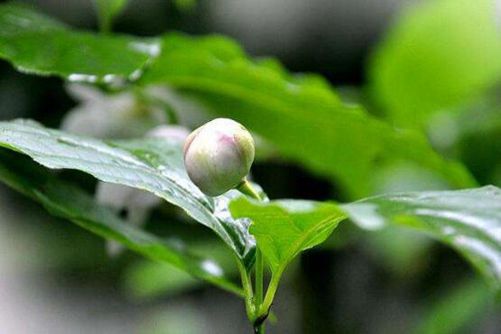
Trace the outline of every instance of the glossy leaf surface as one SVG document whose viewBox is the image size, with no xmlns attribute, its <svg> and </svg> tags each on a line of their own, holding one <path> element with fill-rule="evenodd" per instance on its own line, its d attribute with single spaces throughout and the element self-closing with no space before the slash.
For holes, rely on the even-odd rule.
<svg viewBox="0 0 501 334">
<path fill-rule="evenodd" d="M 345 214 L 335 204 L 298 200 L 285 200 L 262 203 L 252 202 L 244 198 L 240 198 L 231 202 L 230 209 L 234 217 L 251 219 L 253 223 L 250 228 L 250 232 L 255 236 L 257 244 L 262 252 L 273 273 L 281 273 L 289 262 L 302 251 L 313 247 L 324 241 L 329 236 L 340 221 L 346 218 Z"/>
<path fill-rule="evenodd" d="M 251 219 L 250 233 L 255 236 L 257 245 L 263 253 L 272 271 L 281 274 L 286 265 L 301 251 L 317 245 L 325 240 L 341 220 L 348 218 L 362 228 L 369 230 L 379 230 L 390 224 L 419 231 L 451 246 L 464 256 L 484 275 L 495 289 L 500 291 L 501 287 L 501 189 L 491 186 L 481 188 L 455 191 L 410 192 L 370 198 L 348 204 L 338 205 L 331 203 L 296 200 L 283 200 L 266 203 L 259 203 L 242 198 L 234 200 L 229 208 L 235 217 L 245 217 Z"/>
<path fill-rule="evenodd" d="M 455 191 L 415 192 L 375 197 L 341 206 L 348 214 L 351 220 L 362 228 L 370 230 L 379 229 L 388 224 L 394 224 L 423 232 L 453 247 L 469 260 L 490 282 L 499 291 L 501 287 L 501 189 L 491 186 L 481 188 Z"/>
<path fill-rule="evenodd" d="M 204 258 L 191 254 L 186 245 L 180 240 L 166 241 L 130 225 L 116 216 L 113 211 L 96 203 L 92 197 L 77 187 L 67 182 L 62 181 L 29 159 L 0 149 L 0 181 L 6 184 L 43 205 L 52 215 L 69 220 L 83 228 L 106 239 L 116 240 L 128 248 L 156 261 L 168 263 L 185 273 L 198 278 L 203 279 L 224 289 L 240 294 L 240 289 L 225 277 L 225 273 L 218 263 L 209 258 Z"/>
<path fill-rule="evenodd" d="M 468 172 L 459 164 L 445 160 L 433 151 L 424 137 L 416 132 L 397 130 L 370 115 L 360 107 L 343 103 L 325 80 L 315 75 L 291 75 L 274 60 L 253 61 L 231 40 L 216 36 L 199 38 L 176 34 L 171 34 L 163 37 L 161 54 L 152 63 L 139 82 L 145 85 L 168 85 L 202 101 L 215 115 L 233 118 L 259 134 L 279 149 L 280 153 L 341 184 L 351 198 L 369 195 L 373 190 L 372 177 L 375 169 L 389 161 L 402 160 L 416 164 L 436 174 L 447 182 L 450 187 L 467 187 L 475 184 Z"/>
<path fill-rule="evenodd" d="M 154 42 L 120 36 L 100 35 L 75 31 L 51 19 L 20 6 L 2 5 L 0 9 L 0 23 L 4 28 L 0 34 L 0 56 L 11 62 L 21 70 L 41 74 L 59 75 L 68 80 L 95 83 L 113 83 L 139 79 L 142 85 L 167 85 L 203 101 L 215 115 L 233 118 L 253 130 L 279 149 L 281 154 L 332 180 L 341 186 L 349 198 L 359 198 L 374 193 L 373 171 L 391 161 L 400 160 L 415 164 L 437 175 L 451 188 L 469 187 L 476 185 L 469 173 L 459 164 L 445 160 L 433 151 L 424 136 L 416 132 L 400 131 L 370 115 L 360 107 L 343 103 L 329 84 L 318 75 L 291 75 L 277 61 L 269 60 L 253 61 L 231 40 L 221 37 L 190 37 L 177 34 L 168 34 L 158 42 Z M 147 68 L 142 66 L 147 62 L 151 64 Z"/>
<path fill-rule="evenodd" d="M 43 166 L 53 169 L 73 169 L 82 171 L 92 175 L 101 181 L 120 184 L 149 191 L 186 211 L 192 218 L 216 232 L 244 262 L 252 260 L 254 240 L 248 233 L 246 222 L 233 220 L 227 208 L 228 201 L 237 195 L 236 190 L 215 198 L 207 197 L 190 181 L 184 169 L 181 148 L 177 142 L 173 144 L 163 139 L 152 139 L 108 142 L 76 136 L 45 128 L 34 122 L 14 121 L 16 122 L 0 122 L 0 145 L 28 155 Z"/>
<path fill-rule="evenodd" d="M 154 56 L 159 52 L 157 43 L 150 41 L 146 41 L 125 36 L 113 35 L 101 35 L 73 30 L 65 25 L 35 11 L 25 6 L 12 4 L 1 4 L 0 9 L 0 57 L 10 62 L 20 71 L 42 75 L 59 75 L 71 81 L 81 82 L 114 84 L 122 82 L 128 79 L 134 79 L 135 74 Z"/>
</svg>

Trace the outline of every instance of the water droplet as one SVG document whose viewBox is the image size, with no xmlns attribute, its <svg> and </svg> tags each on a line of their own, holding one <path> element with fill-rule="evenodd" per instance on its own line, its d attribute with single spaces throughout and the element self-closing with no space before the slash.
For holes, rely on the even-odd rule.
<svg viewBox="0 0 501 334">
<path fill-rule="evenodd" d="M 68 80 L 71 82 L 90 83 L 95 83 L 98 81 L 98 77 L 95 75 L 82 74 L 78 73 L 73 73 L 68 76 Z"/>
<path fill-rule="evenodd" d="M 150 43 L 138 42 L 134 42 L 129 45 L 133 48 L 133 49 L 139 52 L 146 54 L 150 56 L 155 57 L 159 55 L 161 50 L 160 43 L 158 42 Z"/>
<path fill-rule="evenodd" d="M 211 260 L 206 260 L 201 263 L 201 265 L 202 269 L 208 273 L 214 276 L 218 276 L 218 277 L 223 275 L 223 271 L 221 267 L 218 264 Z"/>
<path fill-rule="evenodd" d="M 132 81 L 136 81 L 142 76 L 143 72 L 143 70 L 142 69 L 138 69 L 134 71 L 129 75 L 129 80 Z"/>
</svg>

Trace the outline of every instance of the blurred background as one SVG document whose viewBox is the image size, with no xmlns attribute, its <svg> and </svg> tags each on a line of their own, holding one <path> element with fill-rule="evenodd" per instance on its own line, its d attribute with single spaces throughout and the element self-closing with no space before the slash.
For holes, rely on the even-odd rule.
<svg viewBox="0 0 501 334">
<path fill-rule="evenodd" d="M 113 31 L 142 36 L 154 36 L 173 29 L 197 35 L 219 33 L 235 38 L 252 57 L 275 56 L 292 72 L 317 72 L 331 81 L 345 101 L 362 104 L 373 114 L 386 119 L 396 126 L 423 131 L 440 154 L 462 161 L 482 184 L 501 185 L 501 8 L 499 1 L 433 0 L 176 0 L 131 0 L 116 21 Z M 69 223 L 51 217 L 41 207 L 1 185 L 0 196 L 0 333 L 132 333 L 151 334 L 250 333 L 242 300 L 190 278 L 170 266 L 153 263 L 125 250 L 111 256 L 105 241 Z M 459 254 L 419 234 L 391 228 L 369 234 L 345 223 L 321 248 L 306 253 L 288 269 L 274 307 L 277 322 L 268 329 L 272 333 L 501 333 L 501 310 L 478 275 Z M 121 124 L 121 111 L 132 103 L 126 96 L 110 97 L 94 89 L 68 85 L 60 79 L 30 76 L 15 71 L 8 63 L 0 61 L 0 119 L 32 118 L 50 126 L 85 132 L 74 119 L 85 120 L 86 126 L 100 128 L 96 136 L 119 137 L 138 135 L 129 118 Z M 339 187 L 279 158 L 267 159 L 265 153 L 253 168 L 253 178 L 265 188 L 271 198 L 289 197 L 322 200 L 355 200 L 340 192 Z M 145 228 L 160 235 L 183 234 L 201 253 L 209 250 L 232 270 L 234 264 L 221 243 L 166 204 L 148 208 Z M 404 190 L 444 189 L 442 181 L 411 166 L 397 162 L 377 175 L 377 193 Z M 25 2 L 79 29 L 98 30 L 93 2 L 85 0 L 42 0 Z M 78 173 L 67 173 L 92 192 L 97 185 L 91 178 Z M 163 120 L 153 114 L 139 122 L 146 129 Z M 118 119 L 112 126 L 102 126 L 102 111 Z M 197 112 L 182 117 L 186 127 L 196 123 Z"/>
</svg>

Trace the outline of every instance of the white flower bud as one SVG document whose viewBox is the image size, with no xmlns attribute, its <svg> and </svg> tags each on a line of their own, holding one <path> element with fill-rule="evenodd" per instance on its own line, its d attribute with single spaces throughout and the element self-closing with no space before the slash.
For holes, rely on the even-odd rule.
<svg viewBox="0 0 501 334">
<path fill-rule="evenodd" d="M 220 118 L 209 122 L 192 132 L 185 142 L 184 151 L 184 156 L 185 166 L 188 174 L 193 183 L 198 186 L 201 191 L 208 195 L 213 196 L 220 195 L 238 186 L 244 179 L 249 172 L 254 159 L 255 150 L 253 138 L 246 128 L 234 121 L 229 119 Z"/>
</svg>

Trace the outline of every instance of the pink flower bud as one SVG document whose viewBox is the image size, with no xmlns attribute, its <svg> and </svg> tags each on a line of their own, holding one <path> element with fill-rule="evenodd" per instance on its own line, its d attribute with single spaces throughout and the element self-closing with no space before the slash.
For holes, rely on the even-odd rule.
<svg viewBox="0 0 501 334">
<path fill-rule="evenodd" d="M 195 130 L 188 137 L 184 146 L 184 160 L 186 169 L 189 176 L 193 183 L 198 186 L 201 191 L 208 195 L 213 196 L 220 195 L 238 186 L 244 179 L 249 172 L 254 159 L 255 150 L 253 138 L 246 128 L 231 119 L 219 118 L 209 122 Z"/>
</svg>

